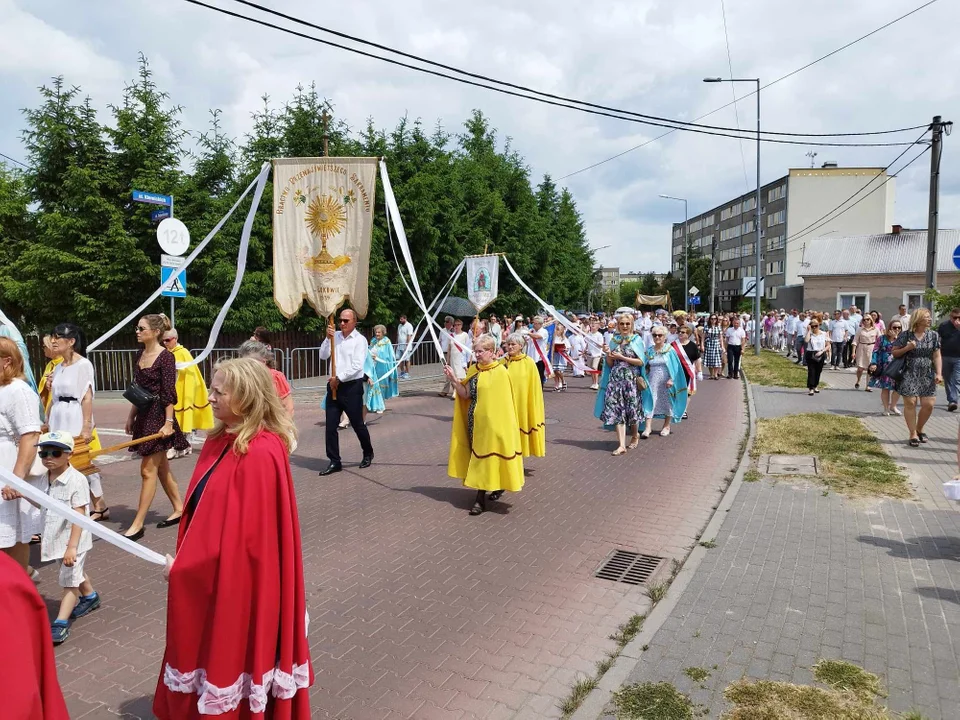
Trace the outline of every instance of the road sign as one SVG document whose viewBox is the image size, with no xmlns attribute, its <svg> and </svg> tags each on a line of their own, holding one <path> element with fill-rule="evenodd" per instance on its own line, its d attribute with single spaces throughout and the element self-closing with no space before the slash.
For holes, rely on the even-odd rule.
<svg viewBox="0 0 960 720">
<path fill-rule="evenodd" d="M 751 298 L 755 297 L 756 284 L 756 280 L 754 276 L 742 277 L 742 291 L 741 296 Z M 761 278 L 760 283 L 760 293 L 763 294 L 764 290 L 764 278 Z"/>
<path fill-rule="evenodd" d="M 183 298 L 187 296 L 186 283 L 186 270 L 178 271 L 178 269 L 183 263 L 183 258 L 164 254 L 161 254 L 161 283 L 165 283 L 172 275 L 177 274 L 178 276 L 169 289 L 162 291 L 161 295 L 165 297 L 178 297 Z"/>
<path fill-rule="evenodd" d="M 956 268 L 960 269 L 960 244 L 953 250 L 953 261 Z"/>
<path fill-rule="evenodd" d="M 701 301 L 700 297 L 695 295 L 690 298 L 690 304 L 693 305 L 698 305 L 702 302 Z"/>
<path fill-rule="evenodd" d="M 689 295 L 693 296 L 699 294 L 699 290 L 700 289 L 695 286 L 691 286 L 688 291 Z"/>
<path fill-rule="evenodd" d="M 172 196 L 137 190 L 132 190 L 132 198 L 134 202 L 138 202 L 150 204 L 171 206 L 172 202 Z"/>
<path fill-rule="evenodd" d="M 189 249 L 190 239 L 189 232 L 184 223 L 177 219 L 173 218 L 167 218 L 161 221 L 157 229 L 157 236 L 161 249 L 166 253 L 177 256 L 182 255 Z"/>
<path fill-rule="evenodd" d="M 158 210 L 150 212 L 150 217 L 152 221 L 156 222 L 170 217 L 170 212 L 169 208 L 163 208 Z"/>
</svg>

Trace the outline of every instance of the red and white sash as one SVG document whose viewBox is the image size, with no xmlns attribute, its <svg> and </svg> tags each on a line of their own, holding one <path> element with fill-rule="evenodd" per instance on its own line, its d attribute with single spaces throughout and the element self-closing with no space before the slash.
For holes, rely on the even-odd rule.
<svg viewBox="0 0 960 720">
<path fill-rule="evenodd" d="M 671 344 L 675 352 L 688 379 L 688 391 L 691 395 L 695 393 L 697 388 L 696 371 L 679 342 L 675 339 Z"/>
</svg>

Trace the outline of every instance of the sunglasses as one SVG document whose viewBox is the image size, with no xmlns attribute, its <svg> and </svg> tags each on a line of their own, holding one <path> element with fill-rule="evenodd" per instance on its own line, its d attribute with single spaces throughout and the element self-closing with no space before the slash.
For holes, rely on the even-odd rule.
<svg viewBox="0 0 960 720">
<path fill-rule="evenodd" d="M 43 449 L 38 451 L 38 456 L 42 459 L 49 458 L 47 457 L 59 458 L 63 455 L 63 451 L 59 449 L 53 449 L 49 450 Z"/>
<path fill-rule="evenodd" d="M 142 326 L 138 326 L 135 328 L 136 332 L 145 332 L 149 329 L 147 328 Z"/>
<path fill-rule="evenodd" d="M 346 323 L 351 322 L 351 319 L 347 318 L 341 318 L 340 320 L 339 318 L 339 323 Z"/>
<path fill-rule="evenodd" d="M 892 325 L 891 324 L 890 329 L 894 329 L 898 330 L 902 329 L 902 326 L 900 325 Z"/>
<path fill-rule="evenodd" d="M 165 338 L 167 339 L 163 339 L 162 341 L 164 344 L 172 342 L 176 339 L 172 338 Z"/>
</svg>

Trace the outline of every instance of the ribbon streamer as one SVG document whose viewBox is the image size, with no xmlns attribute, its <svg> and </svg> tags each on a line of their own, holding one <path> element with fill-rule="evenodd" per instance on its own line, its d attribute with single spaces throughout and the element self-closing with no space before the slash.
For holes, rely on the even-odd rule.
<svg viewBox="0 0 960 720">
<path fill-rule="evenodd" d="M 72 507 L 52 499 L 44 492 L 16 476 L 6 468 L 0 468 L 0 484 L 11 487 L 32 503 L 63 518 L 124 551 L 154 564 L 163 566 L 167 563 L 165 557 L 139 544 L 75 511 Z M 20 502 L 12 501 L 0 500 L 0 502 Z"/>
</svg>

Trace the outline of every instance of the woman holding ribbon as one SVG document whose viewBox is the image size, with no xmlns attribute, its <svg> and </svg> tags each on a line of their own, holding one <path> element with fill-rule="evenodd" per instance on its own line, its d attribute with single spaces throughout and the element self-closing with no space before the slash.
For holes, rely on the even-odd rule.
<svg viewBox="0 0 960 720">
<path fill-rule="evenodd" d="M 654 418 L 664 419 L 660 433 L 661 437 L 669 436 L 672 422 L 680 422 L 686 409 L 688 395 L 687 390 L 687 376 L 673 346 L 666 342 L 667 331 L 661 326 L 652 328 L 653 345 L 644 351 L 642 371 L 646 386 L 642 391 L 641 398 L 642 409 L 645 420 L 645 428 L 640 437 L 648 439 L 652 430 L 652 422 Z"/>
<path fill-rule="evenodd" d="M 605 358 L 598 396 L 595 402 L 595 416 L 602 421 L 605 427 L 615 427 L 619 446 L 611 453 L 615 456 L 623 455 L 627 449 L 635 449 L 639 443 L 638 425 L 643 417 L 639 394 L 638 379 L 641 375 L 644 352 L 642 337 L 634 332 L 634 321 L 632 315 L 622 314 L 617 317 L 617 331 L 610 339 L 609 345 L 604 345 Z M 626 445 L 626 426 L 631 428 L 632 438 L 630 445 Z M 661 326 L 656 326 L 658 330 L 665 332 Z"/>
<path fill-rule="evenodd" d="M 449 365 L 444 367 L 444 372 L 452 384 L 456 395 L 448 465 L 448 476 L 462 479 L 464 487 L 476 489 L 477 493 L 470 515 L 479 515 L 485 511 L 488 491 L 500 498 L 503 491 L 517 492 L 522 489 L 524 481 L 522 444 L 509 371 L 496 358 L 497 347 L 493 337 L 485 333 L 476 340 L 474 351 L 478 362 L 470 366 L 464 379 L 460 380 Z"/>
</svg>

